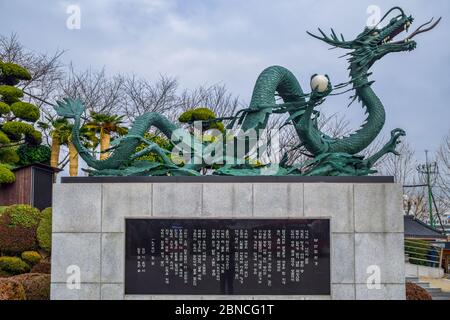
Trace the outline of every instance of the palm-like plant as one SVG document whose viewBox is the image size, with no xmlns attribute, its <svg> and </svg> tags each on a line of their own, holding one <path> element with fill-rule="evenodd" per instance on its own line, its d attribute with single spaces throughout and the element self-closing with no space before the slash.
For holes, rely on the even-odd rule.
<svg viewBox="0 0 450 320">
<path fill-rule="evenodd" d="M 109 153 L 104 152 L 110 148 L 111 137 L 114 133 L 120 136 L 127 134 L 128 130 L 125 126 L 122 126 L 124 116 L 105 114 L 93 112 L 91 114 L 91 120 L 85 124 L 85 127 L 100 135 L 100 160 L 108 159 Z"/>
</svg>

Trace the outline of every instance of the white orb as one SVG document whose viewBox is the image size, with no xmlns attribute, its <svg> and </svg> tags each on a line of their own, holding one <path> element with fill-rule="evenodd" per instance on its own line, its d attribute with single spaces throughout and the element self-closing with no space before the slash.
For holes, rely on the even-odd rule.
<svg viewBox="0 0 450 320">
<path fill-rule="evenodd" d="M 319 92 L 324 92 L 326 91 L 328 87 L 329 81 L 327 77 L 323 75 L 315 75 L 311 80 L 311 88 L 312 90 L 316 90 Z"/>
</svg>

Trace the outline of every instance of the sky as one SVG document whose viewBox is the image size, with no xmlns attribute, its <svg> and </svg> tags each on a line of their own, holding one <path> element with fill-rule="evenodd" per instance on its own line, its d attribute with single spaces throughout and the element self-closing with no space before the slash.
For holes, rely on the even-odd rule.
<svg viewBox="0 0 450 320">
<path fill-rule="evenodd" d="M 199 85 L 224 84 L 245 102 L 249 103 L 255 80 L 261 71 L 271 65 L 283 65 L 295 74 L 306 92 L 310 91 L 309 80 L 312 74 L 328 74 L 335 85 L 348 80 L 347 60 L 337 58 L 346 51 L 329 50 L 326 44 L 307 35 L 305 31 L 316 31 L 318 26 L 327 31 L 331 27 L 351 40 L 363 30 L 372 13 L 368 13 L 369 5 L 379 6 L 382 14 L 395 5 L 399 5 L 416 19 L 412 29 L 434 17 L 443 16 L 441 24 L 433 31 L 417 36 L 418 48 L 410 53 L 389 54 L 373 67 L 373 88 L 384 104 L 387 112 L 387 119 L 383 134 L 387 136 L 391 130 L 398 127 L 406 130 L 408 140 L 419 155 L 426 149 L 434 152 L 443 138 L 450 130 L 450 27 L 450 1 L 446 0 L 382 0 L 336 0 L 332 1 L 316 0 L 179 0 L 91 0 L 69 1 L 47 0 L 18 0 L 12 1 L 0 0 L 0 34 L 16 33 L 27 49 L 41 53 L 52 53 L 59 49 L 67 50 L 63 57 L 64 63 L 73 63 L 77 69 L 104 69 L 111 74 L 118 72 L 137 75 L 152 80 L 161 74 L 176 77 L 183 88 L 194 88 Z M 323 108 L 330 113 L 343 113 L 356 130 L 364 119 L 364 112 L 356 103 L 347 109 L 349 95 L 329 97 Z M 73 4 L 80 8 L 79 28 L 67 28 L 67 22 L 73 22 Z"/>
</svg>

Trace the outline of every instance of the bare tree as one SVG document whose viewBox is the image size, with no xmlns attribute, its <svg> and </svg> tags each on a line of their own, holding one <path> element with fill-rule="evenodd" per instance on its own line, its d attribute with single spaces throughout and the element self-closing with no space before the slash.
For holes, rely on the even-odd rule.
<svg viewBox="0 0 450 320">
<path fill-rule="evenodd" d="M 210 109 L 215 113 L 217 117 L 228 117 L 234 115 L 241 105 L 239 98 L 228 91 L 225 85 L 216 84 L 209 86 L 201 86 L 193 90 L 184 90 L 180 96 L 180 104 L 181 112 L 194 108 L 201 107 L 206 107 Z"/>
<path fill-rule="evenodd" d="M 450 211 L 450 131 L 444 138 L 437 152 L 437 161 L 439 170 L 436 181 L 436 196 L 442 213 Z"/>
<path fill-rule="evenodd" d="M 177 95 L 178 83 L 175 79 L 161 74 L 158 80 L 153 83 L 145 79 L 133 75 L 130 77 L 124 77 L 124 83 L 123 90 L 125 102 L 123 111 L 128 120 L 133 121 L 136 117 L 148 112 L 156 112 L 164 114 L 172 118 L 173 111 L 179 107 L 179 99 Z"/>
<path fill-rule="evenodd" d="M 88 112 L 92 112 L 110 114 L 121 114 L 124 101 L 122 90 L 124 82 L 123 77 L 116 75 L 109 78 L 106 74 L 105 69 L 98 71 L 94 71 L 90 69 L 78 73 L 71 63 L 65 77 L 58 84 L 58 93 L 54 96 L 55 100 L 66 97 L 77 98 L 83 101 Z"/>
<path fill-rule="evenodd" d="M 20 88 L 24 91 L 26 100 L 38 106 L 45 115 L 49 115 L 48 105 L 44 102 L 53 96 L 57 90 L 57 83 L 62 80 L 64 75 L 62 69 L 62 65 L 60 59 L 65 51 L 59 50 L 50 55 L 36 53 L 26 49 L 19 40 L 16 34 L 12 34 L 9 36 L 4 36 L 0 35 L 0 60 L 4 62 L 11 62 L 22 66 L 28 70 L 32 76 L 31 80 L 22 82 Z"/>
</svg>

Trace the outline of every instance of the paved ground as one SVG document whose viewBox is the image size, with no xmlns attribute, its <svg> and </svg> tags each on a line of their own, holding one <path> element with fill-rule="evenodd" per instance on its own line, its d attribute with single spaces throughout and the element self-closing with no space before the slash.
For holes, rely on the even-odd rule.
<svg viewBox="0 0 450 320">
<path fill-rule="evenodd" d="M 422 282 L 426 282 L 430 284 L 430 287 L 439 288 L 444 292 L 450 292 L 450 279 L 443 278 L 441 279 L 435 279 L 423 277 L 420 277 L 420 281 Z"/>
</svg>

